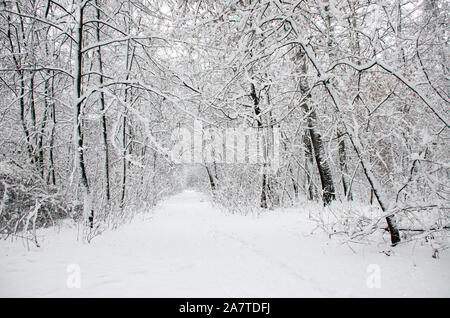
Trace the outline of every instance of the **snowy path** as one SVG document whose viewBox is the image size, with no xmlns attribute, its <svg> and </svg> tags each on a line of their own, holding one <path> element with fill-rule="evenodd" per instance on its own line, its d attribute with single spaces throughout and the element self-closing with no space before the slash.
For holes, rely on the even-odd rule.
<svg viewBox="0 0 450 318">
<path fill-rule="evenodd" d="M 440 260 L 431 259 L 430 248 L 406 246 L 396 249 L 395 255 L 389 257 L 381 253 L 378 247 L 361 247 L 357 254 L 345 246 L 338 246 L 336 241 L 330 241 L 319 234 L 309 235 L 312 225 L 299 210 L 290 209 L 284 212 L 269 212 L 264 217 L 226 215 L 214 208 L 204 196 L 195 192 L 187 191 L 171 198 L 157 208 L 152 216 L 138 217 L 131 223 L 113 231 L 108 231 L 93 240 L 92 244 L 84 244 L 76 241 L 76 229 L 65 229 L 58 233 L 50 229 L 42 230 L 41 248 L 24 249 L 22 242 L 0 242 L 0 297 L 22 296 L 41 297 L 217 297 L 327 297 L 450 296 L 450 260 L 449 253 L 442 255 Z M 375 264 L 380 267 L 381 288 L 368 288 L 366 283 L 370 273 L 366 272 L 369 264 Z M 67 288 L 66 282 L 70 274 L 66 269 L 71 263 L 80 267 L 81 288 Z"/>
</svg>

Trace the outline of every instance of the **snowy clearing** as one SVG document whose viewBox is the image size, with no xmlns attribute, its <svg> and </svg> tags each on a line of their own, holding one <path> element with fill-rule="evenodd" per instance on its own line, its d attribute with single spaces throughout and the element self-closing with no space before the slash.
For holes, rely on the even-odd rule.
<svg viewBox="0 0 450 318">
<path fill-rule="evenodd" d="M 309 234 L 314 225 L 300 208 L 269 212 L 262 216 L 227 215 L 213 206 L 205 195 L 190 190 L 167 199 L 151 213 L 136 217 L 133 222 L 113 231 L 106 231 L 88 244 L 77 241 L 77 229 L 63 228 L 58 232 L 53 229 L 46 229 L 39 232 L 41 248 L 31 246 L 28 252 L 22 240 L 0 242 L 0 297 L 7 297 L 450 297 L 450 257 L 446 251 L 440 255 L 440 259 L 432 259 L 429 247 L 407 244 L 394 248 L 394 255 L 388 256 L 382 253 L 382 248 L 375 246 L 351 246 L 355 251 L 335 240 L 330 240 L 319 233 Z M 68 288 L 67 281 L 79 265 L 81 284 L 80 288 Z M 368 284 L 377 287 L 371 277 L 379 269 L 379 288 L 368 288 Z"/>
</svg>

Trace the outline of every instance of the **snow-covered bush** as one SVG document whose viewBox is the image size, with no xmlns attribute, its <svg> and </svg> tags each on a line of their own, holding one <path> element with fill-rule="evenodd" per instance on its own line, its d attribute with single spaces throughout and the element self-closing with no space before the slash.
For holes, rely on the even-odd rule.
<svg viewBox="0 0 450 318">
<path fill-rule="evenodd" d="M 363 244 L 373 242 L 380 243 L 380 237 L 388 247 L 389 243 L 389 236 L 388 229 L 384 221 L 386 216 L 379 207 L 356 201 L 336 201 L 325 208 L 318 203 L 309 202 L 303 207 L 308 210 L 311 220 L 315 221 L 318 229 L 326 233 L 330 238 L 342 240 L 344 242 L 355 242 Z M 398 228 L 401 234 L 402 243 L 407 243 L 413 241 L 423 244 L 429 245 L 432 249 L 432 254 L 435 258 L 440 251 L 450 248 L 449 233 L 449 228 L 450 216 L 448 212 L 442 209 L 434 208 L 420 210 L 414 209 L 402 209 L 394 213 Z"/>
<path fill-rule="evenodd" d="M 76 218 L 80 213 L 81 208 L 77 207 L 73 208 L 66 204 L 64 198 L 59 194 L 55 188 L 49 187 L 37 177 L 31 175 L 22 169 L 10 163 L 0 162 L 0 235 L 4 238 L 11 236 L 20 236 L 31 240 L 38 244 L 34 231 L 38 228 L 53 225 L 60 220 L 71 216 Z"/>
</svg>

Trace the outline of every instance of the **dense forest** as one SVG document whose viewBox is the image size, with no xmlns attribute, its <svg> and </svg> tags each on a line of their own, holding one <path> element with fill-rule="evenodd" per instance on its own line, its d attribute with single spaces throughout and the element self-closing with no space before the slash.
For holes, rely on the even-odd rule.
<svg viewBox="0 0 450 318">
<path fill-rule="evenodd" d="M 264 213 L 269 210 L 307 204 L 316 206 L 319 212 L 311 216 L 322 230 L 332 235 L 338 234 L 349 240 L 363 240 L 375 231 L 383 231 L 392 245 L 413 240 L 431 242 L 435 252 L 448 247 L 450 187 L 448 26 L 449 2 L 441 0 L 313 0 L 309 1 L 285 0 L 0 0 L 0 232 L 3 237 L 22 236 L 39 244 L 34 233 L 37 229 L 70 217 L 84 226 L 84 238 L 89 241 L 105 229 L 120 226 L 139 210 L 152 208 L 163 198 L 188 187 L 208 193 L 215 204 L 232 213 Z M 250 129 L 260 132 L 257 142 L 264 158 L 276 132 L 278 164 L 273 170 L 265 161 L 234 163 L 217 153 L 206 155 L 211 144 L 226 145 L 217 131 L 237 131 L 231 145 L 244 144 L 247 150 L 253 141 L 240 133 Z M 202 136 L 201 161 L 178 162 L 171 152 L 177 133 L 183 129 Z"/>
</svg>

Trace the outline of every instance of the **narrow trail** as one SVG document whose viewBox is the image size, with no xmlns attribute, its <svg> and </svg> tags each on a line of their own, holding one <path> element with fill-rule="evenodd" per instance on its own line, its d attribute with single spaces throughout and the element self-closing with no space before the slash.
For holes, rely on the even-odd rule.
<svg viewBox="0 0 450 318">
<path fill-rule="evenodd" d="M 394 257 L 387 257 L 374 247 L 367 247 L 356 254 L 348 248 L 336 244 L 320 235 L 307 236 L 313 225 L 298 208 L 284 211 L 271 211 L 260 217 L 253 216 L 227 215 L 211 204 L 206 196 L 192 191 L 186 191 L 168 199 L 150 213 L 136 217 L 134 221 L 113 231 L 106 231 L 89 244 L 77 243 L 75 229 L 64 229 L 58 234 L 52 229 L 43 230 L 41 234 L 41 248 L 33 248 L 28 252 L 21 242 L 0 242 L 0 297 L 23 296 L 38 297 L 350 297 L 425 296 L 450 295 L 449 257 L 437 261 L 425 256 L 425 252 L 417 248 L 413 256 L 410 249 L 399 250 Z M 369 263 L 380 266 L 381 288 L 370 289 L 367 285 Z M 74 265 L 79 269 L 80 288 L 68 288 L 67 282 L 73 272 L 67 269 Z"/>
</svg>

